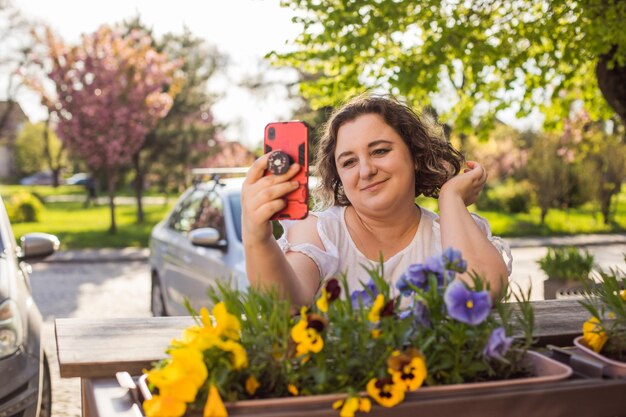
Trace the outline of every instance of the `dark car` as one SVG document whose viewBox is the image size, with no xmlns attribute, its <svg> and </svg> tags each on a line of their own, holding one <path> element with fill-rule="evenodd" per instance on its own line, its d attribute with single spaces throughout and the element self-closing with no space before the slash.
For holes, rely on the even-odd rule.
<svg viewBox="0 0 626 417">
<path fill-rule="evenodd" d="M 4 206 L 0 198 L 0 417 L 49 417 L 51 413 L 51 392 L 50 373 L 41 338 L 42 317 L 32 297 L 29 278 L 30 266 L 23 261 L 42 258 L 51 254 L 59 247 L 59 241 L 55 236 L 41 233 L 32 233 L 21 237 L 21 248 L 16 245 Z"/>
</svg>

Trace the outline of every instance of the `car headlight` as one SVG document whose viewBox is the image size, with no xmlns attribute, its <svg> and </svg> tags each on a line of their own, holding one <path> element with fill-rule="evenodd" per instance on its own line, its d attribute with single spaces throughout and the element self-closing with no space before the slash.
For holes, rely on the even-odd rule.
<svg viewBox="0 0 626 417">
<path fill-rule="evenodd" d="M 1 303 L 0 304 L 0 358 L 1 358 L 11 355 L 16 352 L 23 342 L 23 330 L 21 316 L 16 302 L 12 299 L 8 299 Z"/>
</svg>

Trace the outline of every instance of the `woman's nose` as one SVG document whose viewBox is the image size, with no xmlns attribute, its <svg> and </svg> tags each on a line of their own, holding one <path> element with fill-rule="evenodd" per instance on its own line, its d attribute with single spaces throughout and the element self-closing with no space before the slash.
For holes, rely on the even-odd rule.
<svg viewBox="0 0 626 417">
<path fill-rule="evenodd" d="M 377 173 L 377 169 L 375 165 L 368 159 L 365 159 L 360 165 L 360 176 L 363 178 L 369 178 Z"/>
</svg>

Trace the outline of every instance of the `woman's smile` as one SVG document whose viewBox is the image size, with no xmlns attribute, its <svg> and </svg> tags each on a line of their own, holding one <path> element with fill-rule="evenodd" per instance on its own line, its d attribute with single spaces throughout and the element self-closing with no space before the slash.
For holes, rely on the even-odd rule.
<svg viewBox="0 0 626 417">
<path fill-rule="evenodd" d="M 388 180 L 387 179 L 383 179 L 385 180 L 376 181 L 369 184 L 362 188 L 361 187 L 361 191 L 375 191 L 381 188 L 383 183 L 384 183 Z"/>
</svg>

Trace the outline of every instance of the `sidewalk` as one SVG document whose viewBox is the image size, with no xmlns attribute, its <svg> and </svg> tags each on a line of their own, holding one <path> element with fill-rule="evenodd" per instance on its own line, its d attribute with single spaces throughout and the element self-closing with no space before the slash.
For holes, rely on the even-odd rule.
<svg viewBox="0 0 626 417">
<path fill-rule="evenodd" d="M 90 263 L 113 262 L 124 262 L 147 261 L 149 254 L 149 248 L 126 247 L 128 248 L 110 248 L 88 249 L 64 250 L 59 251 L 53 255 L 40 262 L 53 263 Z"/>
<path fill-rule="evenodd" d="M 86 195 L 53 195 L 45 197 L 45 202 L 84 202 L 86 199 Z M 168 198 L 160 196 L 142 196 L 142 203 L 145 205 L 164 205 L 168 203 L 168 201 L 175 201 L 179 196 L 172 196 Z M 132 205 L 136 204 L 136 198 L 133 196 L 117 196 L 113 199 L 116 205 Z M 96 199 L 97 204 L 105 206 L 109 204 L 109 198 L 101 193 Z"/>
<path fill-rule="evenodd" d="M 42 262 L 75 262 L 80 263 L 103 262 L 118 262 L 147 261 L 149 254 L 149 248 L 140 248 L 129 247 L 120 249 L 116 248 L 88 249 L 59 251 Z M 561 246 L 568 245 L 581 246 L 626 245 L 626 233 L 624 234 L 598 234 L 544 237 L 506 238 L 503 240 L 507 241 L 512 249 L 529 248 L 539 248 L 549 246 Z"/>
<path fill-rule="evenodd" d="M 535 247 L 558 246 L 594 246 L 603 245 L 626 244 L 626 233 L 622 234 L 586 234 L 566 236 L 535 237 L 513 238 L 505 238 L 511 248 L 524 248 Z"/>
</svg>

